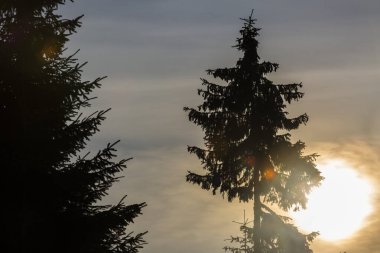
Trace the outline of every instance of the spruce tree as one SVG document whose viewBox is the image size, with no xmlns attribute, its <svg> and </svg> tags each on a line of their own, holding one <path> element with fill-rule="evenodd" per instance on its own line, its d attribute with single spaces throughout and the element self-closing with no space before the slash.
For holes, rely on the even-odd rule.
<svg viewBox="0 0 380 253">
<path fill-rule="evenodd" d="M 109 144 L 95 155 L 85 154 L 84 149 L 91 136 L 97 132 L 107 110 L 99 111 L 84 117 L 79 110 L 90 106 L 91 92 L 100 86 L 102 78 L 98 78 L 93 81 L 82 81 L 81 76 L 84 64 L 78 63 L 75 55 L 65 56 L 65 43 L 81 24 L 80 17 L 66 20 L 56 13 L 59 6 L 65 4 L 66 0 L 0 0 L 0 135 L 1 186 L 3 202 L 1 222 L 3 238 L 2 252 L 22 253 L 43 252 L 67 253 L 72 252 L 114 252 L 137 252 L 144 243 L 142 237 L 144 233 L 135 234 L 125 229 L 140 213 L 145 203 L 126 205 L 123 200 L 113 205 L 102 205 L 100 202 L 125 166 L 128 159 L 114 161 L 115 151 L 114 144 Z"/>
<path fill-rule="evenodd" d="M 313 253 L 309 246 L 310 242 L 319 234 L 316 231 L 306 235 L 302 234 L 291 222 L 289 217 L 279 215 L 275 213 L 263 204 L 264 210 L 262 214 L 261 232 L 260 236 L 265 244 L 263 248 L 263 252 L 278 253 L 278 252 L 291 253 Z M 243 222 L 234 222 L 240 225 L 241 236 L 231 236 L 227 241 L 231 244 L 223 248 L 225 252 L 238 253 L 254 253 L 254 228 L 249 226 L 250 221 L 244 216 Z"/>
<path fill-rule="evenodd" d="M 212 190 L 214 195 L 218 191 L 230 201 L 236 198 L 241 201 L 248 201 L 253 200 L 253 237 L 255 253 L 272 252 L 284 252 L 278 237 L 265 235 L 267 220 L 275 214 L 263 203 L 277 205 L 284 210 L 304 208 L 307 200 L 307 194 L 313 186 L 317 186 L 322 178 L 315 164 L 316 154 L 304 155 L 305 142 L 300 141 L 292 142 L 290 132 L 308 121 L 307 113 L 290 119 L 286 110 L 287 105 L 303 97 L 303 93 L 299 91 L 302 83 L 276 84 L 268 79 L 268 74 L 278 69 L 278 64 L 260 60 L 258 53 L 258 42 L 257 38 L 260 29 L 255 27 L 255 20 L 251 14 L 249 18 L 243 19 L 244 23 L 235 47 L 243 54 L 238 60 L 235 67 L 206 70 L 207 74 L 213 77 L 212 81 L 202 79 L 203 88 L 198 90 L 198 95 L 202 96 L 204 102 L 196 108 L 184 108 L 188 113 L 189 120 L 201 127 L 204 132 L 204 147 L 189 146 L 188 151 L 196 155 L 201 161 L 206 174 L 201 175 L 190 171 L 186 178 L 188 182 L 196 184 L 206 190 Z M 311 239 L 315 234 L 303 236 L 307 239 Z"/>
<path fill-rule="evenodd" d="M 223 248 L 225 252 L 238 253 L 253 253 L 253 233 L 252 228 L 248 225 L 253 221 L 250 221 L 246 218 L 245 213 L 245 209 L 244 211 L 243 222 L 234 222 L 240 225 L 241 236 L 232 236 L 228 239 L 225 239 L 232 245 L 230 246 L 226 246 Z"/>
</svg>

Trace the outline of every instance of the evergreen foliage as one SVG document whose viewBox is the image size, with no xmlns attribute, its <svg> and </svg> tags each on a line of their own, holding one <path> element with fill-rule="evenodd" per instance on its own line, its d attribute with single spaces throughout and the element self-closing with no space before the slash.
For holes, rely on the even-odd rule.
<svg viewBox="0 0 380 253">
<path fill-rule="evenodd" d="M 309 243 L 319 234 L 314 231 L 306 236 L 299 232 L 297 228 L 291 223 L 291 219 L 287 217 L 278 215 L 271 210 L 266 205 L 262 204 L 264 209 L 262 214 L 261 233 L 262 243 L 265 245 L 264 252 L 305 253 L 311 253 L 312 251 L 309 247 Z M 240 226 L 240 230 L 243 236 L 232 236 L 226 240 L 230 242 L 231 246 L 225 246 L 224 248 L 225 252 L 238 253 L 254 253 L 254 229 L 249 226 L 250 221 L 246 219 L 244 214 L 243 222 L 237 222 Z"/>
<path fill-rule="evenodd" d="M 299 91 L 302 83 L 280 84 L 275 84 L 267 78 L 268 74 L 278 69 L 278 64 L 260 60 L 257 50 L 258 46 L 257 36 L 260 29 L 255 27 L 255 19 L 251 16 L 244 20 L 244 25 L 240 31 L 240 36 L 235 47 L 244 55 L 236 62 L 236 67 L 207 70 L 207 74 L 212 76 L 215 82 L 202 79 L 203 88 L 198 90 L 198 95 L 202 96 L 204 102 L 196 108 L 184 108 L 188 114 L 189 120 L 201 127 L 204 132 L 204 147 L 189 146 L 188 151 L 196 155 L 201 161 L 206 174 L 201 175 L 190 171 L 186 178 L 188 182 L 196 184 L 206 190 L 212 190 L 214 195 L 218 191 L 230 201 L 236 198 L 241 201 L 254 200 L 254 253 L 271 252 L 280 252 L 275 244 L 266 244 L 265 233 L 265 225 L 267 215 L 263 203 L 267 203 L 277 205 L 284 210 L 304 208 L 307 200 L 306 196 L 313 186 L 317 186 L 322 178 L 315 164 L 316 154 L 304 155 L 305 142 L 299 141 L 292 143 L 290 132 L 308 121 L 307 113 L 293 118 L 288 117 L 287 105 L 303 97 L 303 93 Z M 280 243 L 277 237 L 276 244 Z"/>
<path fill-rule="evenodd" d="M 88 116 L 82 116 L 79 110 L 90 106 L 90 93 L 100 86 L 100 81 L 104 78 L 98 78 L 93 81 L 82 81 L 81 77 L 83 64 L 79 64 L 75 55 L 64 56 L 65 44 L 80 25 L 80 17 L 72 19 L 65 19 L 56 14 L 57 8 L 67 1 L 61 0 L 1 0 L 0 5 L 0 117 L 2 121 L 0 125 L 0 137 L 1 185 L 3 204 L 1 221 L 3 236 L 2 252 L 25 253 L 37 252 L 62 253 L 74 252 L 93 253 L 116 253 L 137 252 L 145 242 L 142 238 L 144 233 L 135 234 L 126 231 L 126 227 L 140 214 L 145 203 L 127 205 L 122 201 L 115 205 L 102 205 L 98 202 L 107 194 L 107 190 L 118 180 L 117 173 L 121 172 L 126 165 L 127 159 L 114 162 L 115 151 L 114 144 L 109 144 L 95 155 L 80 156 L 90 137 L 98 131 L 98 127 L 105 118 L 106 110 L 95 112 Z"/>
<path fill-rule="evenodd" d="M 234 222 L 240 225 L 240 229 L 242 236 L 232 236 L 228 239 L 225 239 L 232 245 L 230 246 L 226 246 L 223 248 L 225 252 L 238 253 L 253 253 L 253 244 L 254 246 L 253 237 L 253 229 L 248 225 L 253 221 L 249 221 L 245 216 L 245 212 L 244 210 L 243 222 Z"/>
</svg>

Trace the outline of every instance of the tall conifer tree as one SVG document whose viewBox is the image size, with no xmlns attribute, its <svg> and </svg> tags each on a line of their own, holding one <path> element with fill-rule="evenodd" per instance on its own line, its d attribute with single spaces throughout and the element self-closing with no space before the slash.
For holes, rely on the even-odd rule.
<svg viewBox="0 0 380 253">
<path fill-rule="evenodd" d="M 203 189 L 211 190 L 214 194 L 218 191 L 230 201 L 236 198 L 242 201 L 253 200 L 254 222 L 253 230 L 254 253 L 275 252 L 292 252 L 293 248 L 286 248 L 274 231 L 270 234 L 264 234 L 270 230 L 269 226 L 274 224 L 269 217 L 278 218 L 264 203 L 276 204 L 284 210 L 304 208 L 307 200 L 306 196 L 312 187 L 317 186 L 322 178 L 315 164 L 315 154 L 309 155 L 303 155 L 305 145 L 302 141 L 292 142 L 290 132 L 308 121 L 308 116 L 304 114 L 290 119 L 286 110 L 287 104 L 300 99 L 304 94 L 298 90 L 302 87 L 302 83 L 280 84 L 274 84 L 267 76 L 278 68 L 278 64 L 260 60 L 257 50 L 258 46 L 257 36 L 260 29 L 255 27 L 255 20 L 251 15 L 248 19 L 243 19 L 244 23 L 235 47 L 242 53 L 242 57 L 238 60 L 235 67 L 229 68 L 220 68 L 206 71 L 216 80 L 220 80 L 226 84 L 202 79 L 203 88 L 198 90 L 198 94 L 203 97 L 204 102 L 196 108 L 184 107 L 188 114 L 189 120 L 200 126 L 205 134 L 204 139 L 205 147 L 189 146 L 188 151 L 195 154 L 201 161 L 206 174 L 200 175 L 190 171 L 186 178 L 188 182 L 200 185 Z M 309 239 L 315 237 L 314 233 L 304 237 L 304 249 L 308 250 Z"/>
<path fill-rule="evenodd" d="M 98 131 L 98 127 L 104 119 L 105 111 L 98 111 L 86 117 L 79 113 L 80 109 L 90 106 L 90 94 L 92 90 L 99 87 L 102 77 L 92 81 L 82 81 L 81 76 L 83 64 L 79 64 L 74 55 L 64 56 L 65 44 L 80 25 L 80 17 L 72 19 L 65 19 L 56 14 L 56 9 L 67 1 L 64 0 L 0 0 L 0 7 L 0 146 L 2 209 L 1 223 L 3 238 L 2 252 L 22 253 L 43 252 L 69 253 L 76 252 L 102 252 L 137 252 L 144 242 L 141 235 L 126 231 L 126 227 L 140 214 L 146 203 L 126 205 L 121 201 L 115 205 L 102 205 L 98 203 L 106 194 L 111 185 L 118 180 L 117 173 L 122 171 L 127 160 L 114 161 L 114 144 L 110 144 L 93 156 L 89 155 L 79 156 L 91 136 Z"/>
</svg>

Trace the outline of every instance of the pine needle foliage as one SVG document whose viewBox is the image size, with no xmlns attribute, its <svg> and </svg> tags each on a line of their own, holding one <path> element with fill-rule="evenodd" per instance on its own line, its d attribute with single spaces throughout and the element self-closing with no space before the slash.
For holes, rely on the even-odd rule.
<svg viewBox="0 0 380 253">
<path fill-rule="evenodd" d="M 274 253 L 312 253 L 312 251 L 309 247 L 309 245 L 318 234 L 317 232 L 313 232 L 307 235 L 302 234 L 292 223 L 291 219 L 288 217 L 282 216 L 275 213 L 269 208 L 266 205 L 262 204 L 263 208 L 261 228 L 261 235 L 263 247 L 263 252 Z M 254 229 L 249 225 L 252 221 L 247 220 L 244 215 L 243 222 L 234 222 L 240 225 L 241 236 L 232 236 L 227 240 L 230 244 L 224 247 L 225 252 L 238 253 L 254 253 Z"/>
<path fill-rule="evenodd" d="M 0 0 L 0 117 L 2 121 L 0 125 L 0 134 L 1 188 L 3 196 L 3 204 L 1 222 L 4 242 L 1 251 L 14 253 L 47 252 L 66 253 L 70 252 L 93 253 L 116 253 L 137 252 L 145 242 L 142 237 L 144 233 L 135 234 L 125 229 L 140 213 L 145 203 L 126 205 L 123 200 L 115 205 L 103 205 L 99 204 L 109 189 L 120 178 L 116 175 L 125 168 L 128 159 L 115 161 L 115 143 L 109 144 L 95 155 L 80 156 L 91 136 L 98 132 L 98 127 L 105 118 L 106 110 L 97 111 L 88 116 L 83 116 L 79 110 L 90 106 L 91 92 L 100 87 L 103 77 L 90 81 L 81 81 L 82 69 L 85 64 L 79 64 L 76 55 L 64 56 L 65 44 L 81 25 L 80 18 L 65 19 L 56 13 L 58 7 L 67 1 L 61 0 Z"/>
<path fill-rule="evenodd" d="M 204 132 L 204 147 L 189 146 L 188 151 L 199 158 L 206 173 L 200 174 L 189 171 L 186 178 L 188 182 L 195 184 L 206 190 L 211 190 L 215 195 L 218 191 L 230 201 L 237 199 L 245 202 L 253 200 L 254 204 L 254 253 L 269 252 L 263 241 L 263 236 L 261 228 L 265 216 L 262 203 L 277 205 L 284 210 L 305 208 L 307 200 L 307 194 L 311 189 L 319 184 L 322 178 L 315 164 L 316 154 L 304 155 L 305 143 L 301 141 L 292 142 L 290 131 L 294 130 L 308 121 L 308 115 L 304 114 L 291 118 L 286 110 L 288 104 L 296 102 L 303 97 L 302 89 L 302 83 L 274 84 L 267 76 L 278 69 L 278 64 L 260 60 L 257 49 L 259 44 L 257 39 L 260 29 L 255 26 L 255 20 L 251 14 L 247 19 L 243 19 L 244 24 L 237 39 L 235 48 L 242 53 L 242 57 L 237 60 L 235 67 L 211 69 L 206 72 L 216 81 L 202 80 L 202 88 L 198 89 L 198 93 L 203 99 L 203 103 L 195 108 L 185 107 L 189 120 L 202 128 Z"/>
<path fill-rule="evenodd" d="M 246 219 L 245 213 L 245 209 L 244 211 L 243 222 L 238 222 L 234 221 L 234 223 L 236 223 L 241 226 L 239 227 L 242 235 L 240 236 L 230 236 L 230 238 L 225 240 L 225 241 L 229 241 L 230 245 L 223 248 L 225 252 L 238 253 L 253 253 L 253 230 L 251 226 L 249 224 L 253 222 Z"/>
</svg>

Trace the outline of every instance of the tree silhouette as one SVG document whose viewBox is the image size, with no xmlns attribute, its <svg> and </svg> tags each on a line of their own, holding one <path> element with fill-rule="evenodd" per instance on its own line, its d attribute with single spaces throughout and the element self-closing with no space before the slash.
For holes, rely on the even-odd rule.
<svg viewBox="0 0 380 253">
<path fill-rule="evenodd" d="M 225 239 L 233 246 L 226 246 L 223 248 L 225 252 L 238 253 L 253 253 L 253 229 L 248 225 L 253 221 L 250 221 L 246 218 L 245 213 L 245 209 L 244 211 L 243 222 L 239 222 L 233 221 L 236 223 L 240 225 L 240 230 L 242 234 L 242 236 L 232 236 L 228 239 Z M 237 244 L 237 246 L 235 246 L 232 244 Z"/>
<path fill-rule="evenodd" d="M 275 84 L 267 78 L 268 74 L 277 70 L 278 64 L 260 60 L 257 50 L 258 42 L 256 38 L 260 29 L 255 27 L 255 20 L 251 14 L 249 18 L 243 19 L 244 25 L 240 31 L 240 36 L 235 47 L 244 54 L 237 62 L 235 67 L 207 70 L 207 74 L 212 76 L 216 81 L 212 82 L 202 78 L 203 88 L 198 90 L 198 94 L 204 98 L 203 103 L 196 108 L 184 108 L 188 113 L 189 120 L 200 126 L 204 132 L 204 147 L 189 146 L 188 151 L 195 154 L 201 161 L 206 174 L 200 175 L 190 171 L 186 178 L 188 182 L 200 185 L 202 189 L 211 190 L 214 195 L 218 191 L 230 201 L 237 197 L 240 201 L 253 200 L 254 222 L 254 253 L 271 252 L 277 248 L 275 244 L 267 242 L 265 226 L 267 219 L 267 213 L 263 203 L 275 204 L 284 210 L 304 208 L 307 200 L 306 195 L 312 187 L 317 186 L 322 178 L 315 164 L 316 154 L 306 155 L 302 154 L 306 145 L 300 140 L 292 144 L 290 132 L 308 121 L 308 116 L 305 114 L 289 119 L 286 105 L 299 100 L 304 95 L 299 90 L 301 83 L 283 84 Z M 217 80 L 227 83 L 218 85 Z"/>
<path fill-rule="evenodd" d="M 266 246 L 265 246 L 263 251 L 274 253 L 280 252 L 289 253 L 310 253 L 313 251 L 309 248 L 309 244 L 318 234 L 317 232 L 313 232 L 305 236 L 291 223 L 291 219 L 287 217 L 278 215 L 262 203 L 264 208 L 261 227 L 261 236 Z M 239 224 L 242 236 L 231 236 L 230 239 L 226 239 L 233 245 L 224 247 L 225 252 L 238 253 L 254 253 L 254 229 L 248 225 L 252 222 L 245 218 L 245 211 L 243 221 L 244 222 L 234 222 Z"/>
<path fill-rule="evenodd" d="M 80 25 L 80 17 L 66 20 L 56 13 L 58 7 L 67 1 L 61 0 L 1 0 L 0 5 L 0 117 L 2 121 L 0 128 L 1 189 L 3 200 L 1 223 L 3 234 L 2 252 L 26 253 L 35 252 L 56 252 L 60 253 L 73 252 L 120 252 L 137 252 L 144 243 L 142 237 L 144 233 L 136 234 L 126 231 L 126 227 L 140 214 L 145 203 L 125 205 L 123 199 L 115 205 L 103 205 L 98 202 L 107 194 L 107 190 L 118 180 L 117 173 L 123 170 L 128 159 L 114 161 L 114 144 L 109 144 L 95 155 L 83 155 L 83 151 L 89 138 L 98 131 L 98 127 L 104 119 L 107 110 L 99 111 L 84 117 L 79 110 L 90 106 L 90 92 L 100 86 L 100 81 L 104 78 L 98 78 L 93 81 L 82 81 L 81 77 L 83 64 L 79 64 L 74 55 L 64 56 L 65 44 Z"/>
</svg>

